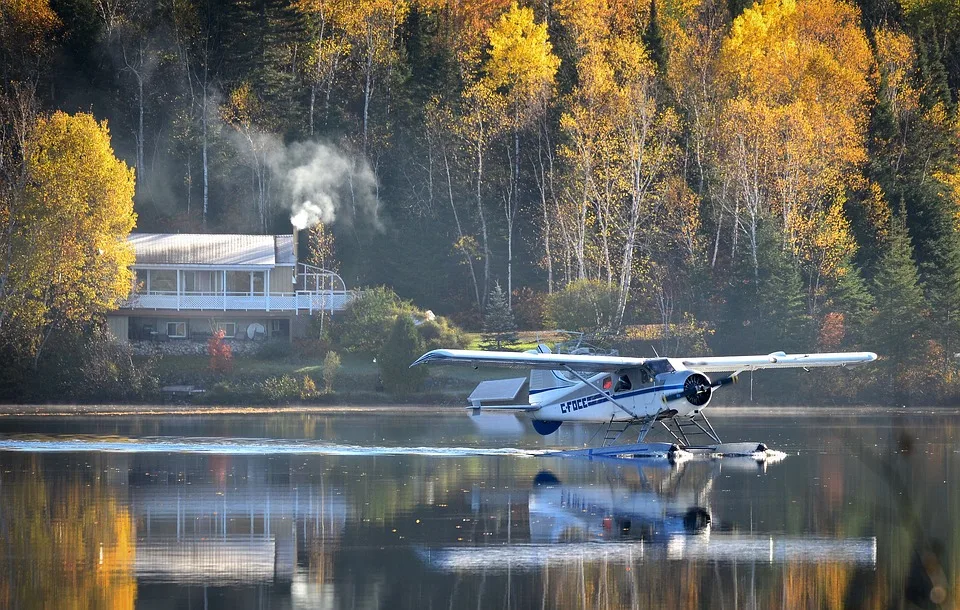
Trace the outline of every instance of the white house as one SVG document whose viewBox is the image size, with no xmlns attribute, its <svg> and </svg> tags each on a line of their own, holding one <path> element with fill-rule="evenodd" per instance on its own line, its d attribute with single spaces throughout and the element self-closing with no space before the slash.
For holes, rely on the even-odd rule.
<svg viewBox="0 0 960 610">
<path fill-rule="evenodd" d="M 333 272 L 298 262 L 295 235 L 164 234 L 133 233 L 128 238 L 135 251 L 135 286 L 128 300 L 107 316 L 111 331 L 119 339 L 165 341 L 204 340 L 217 328 L 223 329 L 226 337 L 241 340 L 294 337 L 302 334 L 311 313 L 342 310 L 352 297 L 340 276 Z"/>
</svg>

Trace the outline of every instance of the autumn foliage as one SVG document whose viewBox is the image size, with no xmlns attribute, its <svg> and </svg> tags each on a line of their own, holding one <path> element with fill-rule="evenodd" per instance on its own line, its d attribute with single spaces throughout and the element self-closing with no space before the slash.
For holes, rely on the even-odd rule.
<svg viewBox="0 0 960 610">
<path fill-rule="evenodd" d="M 210 371 L 223 374 L 231 372 L 233 367 L 233 360 L 232 349 L 229 343 L 224 340 L 224 329 L 217 329 L 208 340 L 207 345 L 207 349 L 209 360 L 208 367 Z"/>
<path fill-rule="evenodd" d="M 922 368 L 924 341 L 937 342 L 950 368 L 960 347 L 960 6 L 954 0 L 768 0 L 725 2 L 718 0 L 278 0 L 259 4 L 182 1 L 154 11 L 150 3 L 107 3 L 94 21 L 40 2 L 4 2 L 0 36 L 4 127 L 32 103 L 40 115 L 87 102 L 97 117 L 109 116 L 119 152 L 137 169 L 136 199 L 143 225 L 158 231 L 287 232 L 292 193 L 275 156 L 297 141 L 329 141 L 351 166 L 372 168 L 377 202 L 366 208 L 350 178 L 337 185 L 337 215 L 323 230 L 336 237 L 339 266 L 355 285 L 388 285 L 400 295 L 478 328 L 493 288 L 500 283 L 511 311 L 527 289 L 541 302 L 561 300 L 582 286 L 600 286 L 603 305 L 588 324 L 616 335 L 631 325 L 709 327 L 709 350 L 721 353 L 809 349 L 818 342 L 839 349 L 895 349 L 886 361 Z M 30 130 L 4 129 L 4 160 L 16 158 L 17 136 Z M 28 179 L 5 172 L 9 193 L 24 192 Z M 904 279 L 893 292 L 877 278 Z M 34 85 L 52 93 L 44 98 L 29 95 Z M 106 45 L 111 53 L 73 53 Z M 909 359 L 893 353 L 909 344 Z M 894 218 L 907 234 L 894 236 Z M 910 317 L 904 322 L 888 306 Z"/>
</svg>

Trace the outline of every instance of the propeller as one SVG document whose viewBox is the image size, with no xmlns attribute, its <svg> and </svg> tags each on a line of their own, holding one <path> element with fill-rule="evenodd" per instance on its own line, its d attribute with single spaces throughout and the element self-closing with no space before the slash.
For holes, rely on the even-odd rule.
<svg viewBox="0 0 960 610">
<path fill-rule="evenodd" d="M 696 373 L 687 377 L 685 381 L 683 390 L 670 394 L 666 394 L 662 397 L 664 403 L 682 399 L 687 399 L 696 404 L 706 404 L 712 390 L 738 381 L 737 375 L 732 375 L 711 382 L 702 374 Z M 706 394 L 705 398 L 702 396 Z"/>
</svg>

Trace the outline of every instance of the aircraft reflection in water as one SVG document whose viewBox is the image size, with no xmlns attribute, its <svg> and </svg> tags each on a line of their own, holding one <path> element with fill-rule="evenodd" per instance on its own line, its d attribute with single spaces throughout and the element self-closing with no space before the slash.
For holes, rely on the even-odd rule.
<svg viewBox="0 0 960 610">
<path fill-rule="evenodd" d="M 612 478 L 606 485 L 565 484 L 548 469 L 539 473 L 527 498 L 529 538 L 514 539 L 491 545 L 420 548 L 420 557 L 433 568 L 445 571 L 500 571 L 534 569 L 567 561 L 598 561 L 629 564 L 645 560 L 692 560 L 777 563 L 832 562 L 874 567 L 877 558 L 876 538 L 836 539 L 753 534 L 731 530 L 711 514 L 709 497 L 722 465 L 717 461 L 697 461 L 672 464 L 663 460 L 632 459 L 628 461 L 608 460 L 611 470 L 620 462 L 621 477 Z M 520 500 L 517 493 L 474 491 L 472 505 L 477 513 Z M 767 464 L 750 458 L 724 458 L 723 469 L 765 470 Z M 632 484 L 622 474 L 635 474 Z"/>
</svg>

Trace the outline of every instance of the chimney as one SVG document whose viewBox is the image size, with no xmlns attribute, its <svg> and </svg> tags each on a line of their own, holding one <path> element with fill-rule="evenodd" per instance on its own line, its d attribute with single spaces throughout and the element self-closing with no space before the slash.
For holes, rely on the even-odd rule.
<svg viewBox="0 0 960 610">
<path fill-rule="evenodd" d="M 293 253 L 296 264 L 300 262 L 298 257 L 299 249 L 299 230 L 294 224 L 292 227 L 292 241 Z"/>
<path fill-rule="evenodd" d="M 300 262 L 298 257 L 299 249 L 299 231 L 296 225 L 292 225 L 292 247 L 294 259 L 294 272 L 292 278 L 292 283 L 296 291 L 299 272 L 299 264 Z"/>
</svg>

